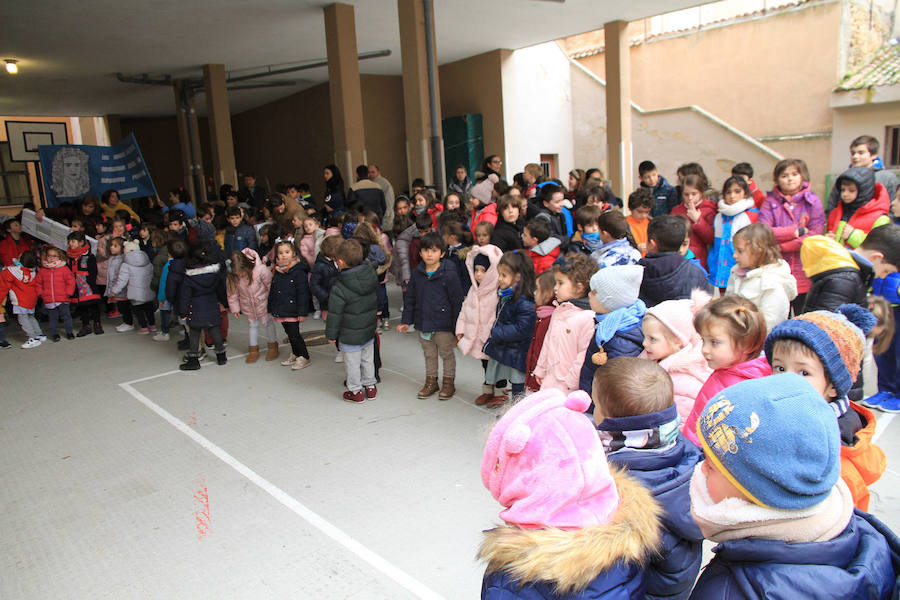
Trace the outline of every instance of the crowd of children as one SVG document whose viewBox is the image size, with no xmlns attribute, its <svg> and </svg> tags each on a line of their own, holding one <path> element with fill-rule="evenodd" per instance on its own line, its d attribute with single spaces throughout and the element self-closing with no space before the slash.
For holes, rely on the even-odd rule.
<svg viewBox="0 0 900 600">
<path fill-rule="evenodd" d="M 343 400 L 357 404 L 376 399 L 382 332 L 389 328 L 386 274 L 392 272 L 403 292 L 399 334 L 415 329 L 425 362 L 424 382 L 417 397 L 447 400 L 456 395 L 456 351 L 481 361 L 484 378 L 474 403 L 492 408 L 512 404 L 489 437 L 481 470 L 484 484 L 503 507 L 504 525 L 486 533 L 479 555 L 488 562 L 483 598 L 615 597 L 890 597 L 900 570 L 900 540 L 868 513 L 869 487 L 886 469 L 884 453 L 873 443 L 876 410 L 900 413 L 900 349 L 895 324 L 900 296 L 900 226 L 892 224 L 889 196 L 870 168 L 853 166 L 834 183 L 838 205 L 828 215 L 811 190 L 805 161 L 785 158 L 774 167 L 772 191 L 762 195 L 748 163 L 738 164 L 717 193 L 698 163 L 681 165 L 677 188 L 668 184 L 650 160 L 639 164 L 640 187 L 627 198 L 628 216 L 600 179 L 574 170 L 567 188 L 530 164 L 512 186 L 493 173 L 461 177 L 446 198 L 422 186 L 394 201 L 392 230 L 382 232 L 379 215 L 344 194 L 338 168 L 330 164 L 325 214 L 278 193 L 257 210 L 228 197 L 224 209 L 202 204 L 193 220 L 176 208 L 165 213 L 164 230 L 137 225 L 127 214 L 91 226 L 98 248 L 92 252 L 84 230 L 73 228 L 66 249 L 32 249 L 15 221 L 6 224 L 8 242 L 0 248 L 13 257 L 0 276 L 0 287 L 27 338 L 22 348 L 38 347 L 46 338 L 34 313 L 42 300 L 54 342 L 60 320 L 67 338 L 102 333 L 101 311 L 122 317 L 116 332 L 151 333 L 163 343 L 179 323 L 184 326 L 182 370 L 200 369 L 207 344 L 223 365 L 229 316 L 249 319 L 248 364 L 259 360 L 259 325 L 266 326 L 267 362 L 280 358 L 275 323 L 280 323 L 292 350 L 281 364 L 300 371 L 311 364 L 300 326 L 308 317 L 325 319 L 325 334 L 347 371 Z M 878 393 L 864 397 L 863 364 L 874 356 Z M 718 542 L 715 557 L 698 581 L 703 538 Z M 75 334 L 69 304 L 75 306 L 83 327 Z M 0 342 L 8 346 L 1 320 Z"/>
</svg>

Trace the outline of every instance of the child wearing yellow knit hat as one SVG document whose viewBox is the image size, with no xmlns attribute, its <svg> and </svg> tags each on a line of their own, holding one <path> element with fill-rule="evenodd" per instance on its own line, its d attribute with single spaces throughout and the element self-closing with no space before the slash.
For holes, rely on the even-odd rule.
<svg viewBox="0 0 900 600">
<path fill-rule="evenodd" d="M 859 306 L 846 304 L 838 307 L 835 312 L 825 311 L 813 311 L 781 323 L 772 329 L 765 343 L 765 353 L 774 373 L 792 372 L 803 376 L 829 404 L 836 416 L 841 436 L 841 476 L 852 492 L 854 503 L 859 509 L 867 511 L 870 497 L 868 487 L 880 478 L 886 466 L 885 454 L 871 442 L 877 424 L 871 411 L 850 401 L 847 395 L 859 374 L 866 347 L 866 335 L 876 323 L 874 316 L 867 310 Z"/>
</svg>

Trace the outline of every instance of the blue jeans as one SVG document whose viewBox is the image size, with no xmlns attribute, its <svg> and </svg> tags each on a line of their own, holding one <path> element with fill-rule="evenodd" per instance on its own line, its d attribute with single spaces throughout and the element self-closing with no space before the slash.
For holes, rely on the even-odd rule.
<svg viewBox="0 0 900 600">
<path fill-rule="evenodd" d="M 875 361 L 878 368 L 878 390 L 888 392 L 896 396 L 900 396 L 900 382 L 898 382 L 898 376 L 900 376 L 900 335 L 896 332 L 889 348 L 883 354 L 875 355 Z M 900 306 L 894 308 L 894 319 L 900 319 Z"/>
</svg>

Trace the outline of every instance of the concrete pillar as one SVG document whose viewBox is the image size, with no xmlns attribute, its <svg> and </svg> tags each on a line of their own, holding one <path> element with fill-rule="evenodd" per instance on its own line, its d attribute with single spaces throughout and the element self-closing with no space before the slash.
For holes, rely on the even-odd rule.
<svg viewBox="0 0 900 600">
<path fill-rule="evenodd" d="M 429 104 L 428 70 L 425 31 L 425 10 L 422 0 L 398 0 L 398 10 L 401 48 L 402 72 L 405 118 L 408 185 L 414 178 L 422 177 L 428 185 L 434 182 L 430 141 L 431 133 L 431 118 Z M 438 128 L 440 132 L 441 111 L 438 103 Z M 440 98 L 439 86 L 435 86 L 436 97 Z M 436 58 L 434 69 L 437 71 Z"/>
<path fill-rule="evenodd" d="M 328 64 L 329 88 L 334 145 L 335 163 L 339 168 L 347 185 L 355 181 L 355 166 L 368 163 L 365 145 L 365 132 L 362 107 L 358 54 L 356 38 L 354 7 L 348 4 L 336 3 L 324 7 L 324 15 Z"/>
<path fill-rule="evenodd" d="M 201 199 L 205 201 L 205 186 L 203 181 L 202 162 L 196 113 L 193 107 L 193 99 L 192 94 L 184 89 L 186 83 L 182 80 L 176 80 L 173 85 L 176 109 L 176 117 L 184 174 L 184 187 L 196 205 Z"/>
<path fill-rule="evenodd" d="M 633 189 L 632 125 L 631 112 L 630 49 L 626 21 L 615 21 L 604 24 L 605 48 L 607 131 L 609 171 L 607 175 L 611 181 L 614 193 L 624 200 Z"/>
<path fill-rule="evenodd" d="M 106 121 L 109 134 L 110 144 L 114 144 L 118 142 L 122 139 L 121 120 L 120 115 L 115 115 L 111 114 L 106 116 Z"/>
<path fill-rule="evenodd" d="M 216 189 L 225 184 L 231 184 L 237 190 L 237 179 L 228 95 L 226 87 L 226 76 L 223 64 L 206 64 L 204 68 L 204 84 L 205 88 L 212 155 L 212 167 Z"/>
</svg>

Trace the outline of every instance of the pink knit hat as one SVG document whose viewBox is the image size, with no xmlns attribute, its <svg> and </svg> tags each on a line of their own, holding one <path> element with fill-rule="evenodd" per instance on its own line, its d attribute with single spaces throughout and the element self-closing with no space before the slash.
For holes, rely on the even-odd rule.
<svg viewBox="0 0 900 600">
<path fill-rule="evenodd" d="M 480 204 L 484 206 L 490 204 L 492 201 L 492 193 L 494 188 L 494 184 L 499 181 L 499 177 L 492 173 L 486 178 L 472 187 L 469 192 L 469 196 L 474 197 L 479 200 Z"/>
<path fill-rule="evenodd" d="M 608 467 L 600 439 L 592 422 L 584 413 L 591 403 L 590 397 L 583 391 L 576 391 L 566 397 L 558 389 L 547 389 L 526 397 L 506 413 L 493 428 L 486 445 L 481 470 L 484 485 L 506 510 L 499 514 L 504 521 L 527 528 L 579 528 L 607 523 L 619 504 L 617 489 Z"/>
<path fill-rule="evenodd" d="M 658 320 L 678 338 L 685 346 L 697 340 L 699 335 L 694 328 L 693 323 L 694 315 L 711 300 L 711 295 L 700 289 L 695 289 L 692 293 L 690 299 L 674 300 L 665 301 L 647 310 L 646 314 L 652 316 Z"/>
</svg>

